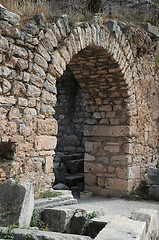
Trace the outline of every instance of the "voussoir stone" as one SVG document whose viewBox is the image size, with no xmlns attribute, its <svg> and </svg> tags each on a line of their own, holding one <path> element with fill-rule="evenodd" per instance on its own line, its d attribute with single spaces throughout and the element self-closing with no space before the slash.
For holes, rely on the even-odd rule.
<svg viewBox="0 0 159 240">
<path fill-rule="evenodd" d="M 12 12 L 11 12 L 4 8 L 0 8 L 0 18 L 7 21 L 12 24 L 16 26 L 19 25 L 20 19 L 20 17 L 16 14 Z"/>
</svg>

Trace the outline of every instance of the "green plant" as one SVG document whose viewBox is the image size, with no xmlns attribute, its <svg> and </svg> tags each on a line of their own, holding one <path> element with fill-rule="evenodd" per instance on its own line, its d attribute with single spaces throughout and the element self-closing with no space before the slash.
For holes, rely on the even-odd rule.
<svg viewBox="0 0 159 240">
<path fill-rule="evenodd" d="M 98 217 L 98 214 L 94 211 L 88 214 L 87 215 L 86 217 L 89 222 L 92 218 Z"/>
<path fill-rule="evenodd" d="M 84 225 L 83 226 L 81 233 L 82 236 L 86 230 L 86 229 L 88 226 L 90 222 L 90 220 L 96 217 L 98 217 L 98 214 L 94 211 L 92 212 L 87 214 L 86 217 L 86 221 Z"/>
<path fill-rule="evenodd" d="M 20 180 L 18 176 L 16 174 L 13 178 L 16 184 L 19 184 Z"/>
<path fill-rule="evenodd" d="M 41 219 L 39 213 L 35 210 L 34 209 L 33 214 L 30 225 L 32 227 L 37 227 L 42 230 L 46 229 L 45 228 L 45 224 Z"/>
<path fill-rule="evenodd" d="M 7 232 L 3 232 L 2 229 L 0 233 L 3 235 L 4 239 L 14 239 L 14 234 L 13 229 L 19 227 L 17 225 L 14 224 L 10 225 L 9 224 Z"/>
<path fill-rule="evenodd" d="M 47 190 L 47 191 L 40 193 L 39 196 L 41 198 L 49 198 L 56 197 L 60 195 L 60 193 L 54 192 Z"/>
</svg>

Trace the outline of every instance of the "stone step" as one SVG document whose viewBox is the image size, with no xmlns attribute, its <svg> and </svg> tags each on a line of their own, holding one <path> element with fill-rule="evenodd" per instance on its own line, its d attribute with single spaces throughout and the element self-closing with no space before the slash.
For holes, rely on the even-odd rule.
<svg viewBox="0 0 159 240">
<path fill-rule="evenodd" d="M 84 159 L 80 159 L 76 160 L 70 160 L 65 163 L 66 167 L 70 172 L 72 174 L 79 173 L 83 173 L 84 171 Z"/>
<path fill-rule="evenodd" d="M 84 173 L 79 173 L 77 174 L 68 176 L 65 178 L 66 182 L 66 186 L 67 185 L 70 187 L 76 186 L 79 182 L 84 182 Z"/>
<path fill-rule="evenodd" d="M 65 155 L 60 157 L 60 161 L 63 163 L 65 163 L 65 161 L 74 160 L 80 159 L 83 158 L 83 154 L 78 153 L 80 154 L 75 154 Z"/>
<path fill-rule="evenodd" d="M 46 208 L 53 208 L 59 206 L 63 206 L 68 205 L 77 204 L 77 200 L 75 199 L 74 198 L 71 192 L 72 191 L 66 190 L 61 190 L 63 191 L 59 191 L 63 193 L 64 194 L 57 197 L 51 198 L 44 198 L 35 200 L 34 209 L 36 209 L 36 211 L 40 213 L 41 212 Z M 57 192 L 59 192 L 58 190 Z"/>
</svg>

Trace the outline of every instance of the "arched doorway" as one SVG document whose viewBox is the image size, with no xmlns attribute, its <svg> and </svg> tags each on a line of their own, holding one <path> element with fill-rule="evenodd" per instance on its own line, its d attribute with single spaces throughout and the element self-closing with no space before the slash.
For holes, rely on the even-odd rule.
<svg viewBox="0 0 159 240">
<path fill-rule="evenodd" d="M 131 157 L 127 151 L 133 135 L 135 139 L 136 131 L 132 132 L 130 126 L 132 114 L 128 110 L 127 104 L 129 100 L 128 91 L 128 86 L 125 80 L 118 63 L 106 51 L 103 47 L 93 46 L 89 46 L 74 56 L 68 65 L 67 69 L 61 79 L 57 80 L 57 86 L 59 92 L 57 110 L 57 119 L 59 123 L 59 132 L 57 149 L 62 151 L 65 154 L 71 154 L 71 150 L 75 154 L 80 154 L 80 146 L 84 152 L 84 167 L 85 189 L 89 190 L 99 195 L 108 194 L 122 194 L 128 190 L 128 169 Z M 73 111 L 69 113 L 71 117 L 71 121 L 69 126 L 68 107 L 70 104 L 70 97 L 74 102 Z M 76 88 L 76 97 L 71 96 L 70 90 L 73 84 Z M 79 146 L 75 147 L 78 137 L 78 133 L 81 133 Z M 74 79 L 74 83 L 70 79 Z M 59 113 L 65 113 L 61 115 L 61 117 Z M 69 135 L 66 131 L 70 131 Z M 78 131 L 73 131 L 74 128 Z"/>
</svg>

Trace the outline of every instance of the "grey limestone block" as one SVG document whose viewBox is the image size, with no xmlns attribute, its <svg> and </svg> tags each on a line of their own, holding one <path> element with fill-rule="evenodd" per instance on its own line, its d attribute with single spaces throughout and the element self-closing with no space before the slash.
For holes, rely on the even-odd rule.
<svg viewBox="0 0 159 240">
<path fill-rule="evenodd" d="M 34 207 L 34 194 L 32 186 L 30 183 L 20 184 L 21 183 L 17 184 L 14 180 L 8 179 L 2 184 L 0 186 L 0 226 L 7 226 L 12 224 L 16 224 L 17 225 L 21 228 L 29 227 Z"/>
</svg>

